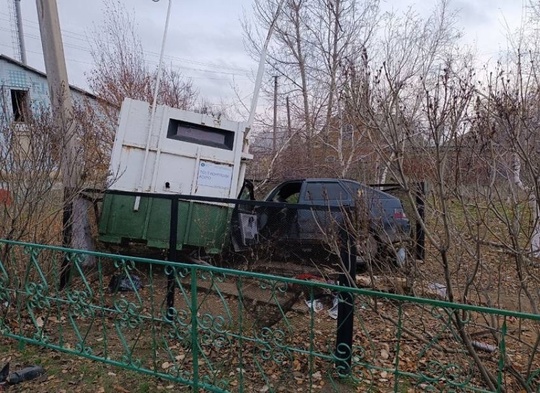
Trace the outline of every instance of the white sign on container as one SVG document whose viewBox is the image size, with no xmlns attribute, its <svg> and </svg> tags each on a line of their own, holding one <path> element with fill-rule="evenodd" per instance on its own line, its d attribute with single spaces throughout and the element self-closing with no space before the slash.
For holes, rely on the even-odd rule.
<svg viewBox="0 0 540 393">
<path fill-rule="evenodd" d="M 199 166 L 197 184 L 200 188 L 202 186 L 212 188 L 229 190 L 231 185 L 233 170 L 232 166 L 226 165 L 220 165 L 204 161 L 200 161 Z"/>
</svg>

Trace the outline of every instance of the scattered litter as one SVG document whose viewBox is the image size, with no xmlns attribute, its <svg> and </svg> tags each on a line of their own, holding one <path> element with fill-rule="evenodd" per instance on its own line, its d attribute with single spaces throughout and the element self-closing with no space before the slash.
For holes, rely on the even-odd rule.
<svg viewBox="0 0 540 393">
<path fill-rule="evenodd" d="M 433 291 L 435 295 L 442 299 L 446 299 L 447 297 L 447 289 L 445 285 L 438 283 L 432 283 L 428 285 L 428 290 Z"/>
<path fill-rule="evenodd" d="M 26 367 L 18 371 L 13 372 L 9 373 L 9 363 L 7 363 L 0 372 L 0 392 L 5 387 L 17 384 L 26 381 L 32 380 L 39 377 L 45 373 L 45 370 L 40 366 L 34 365 Z"/>
<path fill-rule="evenodd" d="M 338 308 L 339 300 L 337 296 L 334 296 L 333 301 L 333 306 L 328 311 L 328 315 L 333 319 L 337 319 L 338 317 Z"/>
<path fill-rule="evenodd" d="M 339 301 L 336 293 L 328 289 L 322 289 L 315 287 L 307 290 L 311 299 L 304 301 L 309 310 L 319 313 L 321 311 L 326 307 L 329 307 L 328 314 L 332 319 L 337 319 L 338 311 L 338 303 Z M 308 273 L 304 273 L 297 276 L 294 278 L 308 281 L 321 282 L 336 285 L 337 283 L 332 280 L 326 280 L 325 278 Z M 330 306 L 330 299 L 332 299 Z"/>
<path fill-rule="evenodd" d="M 471 343 L 473 347 L 486 352 L 490 352 L 491 353 L 496 351 L 497 349 L 498 348 L 494 345 L 483 342 L 476 341 L 472 341 Z"/>
<path fill-rule="evenodd" d="M 141 279 L 138 276 L 134 275 L 118 274 L 114 274 L 111 278 L 108 288 L 111 293 L 115 293 L 119 291 L 121 292 L 136 291 L 141 289 L 142 287 Z"/>
<path fill-rule="evenodd" d="M 324 306 L 320 300 L 319 299 L 315 299 L 312 301 L 305 300 L 305 302 L 308 308 L 313 311 L 317 313 L 323 310 Z"/>
<path fill-rule="evenodd" d="M 9 374 L 9 365 L 10 367 L 9 361 L 2 369 L 0 372 L 0 383 L 1 383 L 5 382 Z"/>
<path fill-rule="evenodd" d="M 326 281 L 323 277 L 319 276 L 309 273 L 303 273 L 295 276 L 294 278 L 299 280 L 303 280 L 319 282 L 326 282 Z"/>
<path fill-rule="evenodd" d="M 328 302 L 326 301 L 323 302 L 321 299 L 315 299 L 311 301 L 305 299 L 305 303 L 308 308 L 316 313 L 318 313 L 323 310 Z M 332 306 L 327 311 L 329 316 L 333 319 L 337 319 L 338 315 L 338 306 L 339 300 L 337 295 L 334 295 L 332 299 Z"/>
<path fill-rule="evenodd" d="M 406 251 L 403 247 L 399 249 L 396 254 L 396 260 L 397 266 L 401 268 L 405 266 L 406 262 Z"/>
</svg>

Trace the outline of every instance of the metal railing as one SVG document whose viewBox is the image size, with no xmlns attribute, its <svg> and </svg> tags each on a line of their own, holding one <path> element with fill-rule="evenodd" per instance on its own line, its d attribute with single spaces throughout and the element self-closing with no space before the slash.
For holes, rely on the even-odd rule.
<svg viewBox="0 0 540 393">
<path fill-rule="evenodd" d="M 188 385 L 195 391 L 227 392 L 282 391 L 381 391 L 406 392 L 413 391 L 540 392 L 539 320 L 540 316 L 340 286 L 317 277 L 286 278 L 243 271 L 146 259 L 0 240 L 0 332 L 4 336 Z M 335 312 L 353 312 L 352 347 L 336 346 L 340 318 Z M 65 259 L 70 262 L 68 284 L 60 290 L 61 268 Z M 167 305 L 167 282 L 172 278 L 176 293 L 174 308 Z"/>
</svg>

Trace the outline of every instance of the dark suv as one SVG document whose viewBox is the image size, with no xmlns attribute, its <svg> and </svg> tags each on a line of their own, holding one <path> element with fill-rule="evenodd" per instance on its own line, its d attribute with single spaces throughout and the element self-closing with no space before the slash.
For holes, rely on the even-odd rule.
<svg viewBox="0 0 540 393">
<path fill-rule="evenodd" d="M 256 209 L 258 224 L 259 241 L 271 244 L 278 250 L 305 252 L 316 251 L 334 241 L 340 228 L 347 228 L 357 240 L 357 253 L 360 261 L 390 257 L 399 265 L 404 264 L 406 255 L 405 244 L 410 241 L 410 223 L 405 214 L 401 201 L 396 197 L 384 192 L 352 180 L 317 178 L 285 181 L 276 187 L 266 196 L 265 201 L 283 203 L 283 205 L 261 206 Z"/>
</svg>

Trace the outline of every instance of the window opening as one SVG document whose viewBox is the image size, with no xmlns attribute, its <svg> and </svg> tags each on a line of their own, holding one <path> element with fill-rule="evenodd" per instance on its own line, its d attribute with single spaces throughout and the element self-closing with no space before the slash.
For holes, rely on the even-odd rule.
<svg viewBox="0 0 540 393">
<path fill-rule="evenodd" d="M 23 90 L 11 89 L 11 100 L 12 104 L 13 118 L 15 122 L 28 122 L 28 110 L 29 106 L 28 99 L 28 90 Z"/>
<path fill-rule="evenodd" d="M 179 140 L 187 142 L 219 148 L 229 150 L 233 150 L 234 138 L 234 132 L 201 125 L 195 124 L 173 119 L 170 119 L 167 135 L 167 138 Z"/>
</svg>

